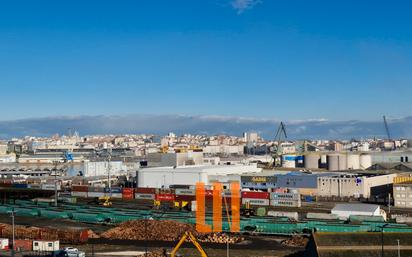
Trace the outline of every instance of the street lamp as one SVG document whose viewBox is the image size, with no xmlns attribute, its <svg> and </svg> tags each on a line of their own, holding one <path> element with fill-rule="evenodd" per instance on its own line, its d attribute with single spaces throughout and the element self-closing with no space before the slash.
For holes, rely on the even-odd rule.
<svg viewBox="0 0 412 257">
<path fill-rule="evenodd" d="M 389 224 L 387 223 L 381 226 L 381 256 L 384 257 L 384 228 L 388 226 Z"/>
<path fill-rule="evenodd" d="M 400 241 L 401 240 L 397 239 L 397 244 L 398 248 L 397 246 L 398 250 L 398 257 L 400 257 L 401 256 L 400 251 Z"/>
</svg>

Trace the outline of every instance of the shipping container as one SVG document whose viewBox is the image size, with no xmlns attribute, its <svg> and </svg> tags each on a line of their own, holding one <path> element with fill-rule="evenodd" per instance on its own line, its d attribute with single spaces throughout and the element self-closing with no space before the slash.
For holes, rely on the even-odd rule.
<svg viewBox="0 0 412 257">
<path fill-rule="evenodd" d="M 196 190 L 192 189 L 176 189 L 175 192 L 176 195 L 183 195 L 194 196 L 196 194 Z"/>
<path fill-rule="evenodd" d="M 169 193 L 169 194 L 164 193 L 162 194 L 156 194 L 155 199 L 158 201 L 173 201 L 174 199 L 174 194 Z"/>
<path fill-rule="evenodd" d="M 157 190 L 154 188 L 135 188 L 135 193 L 144 194 L 156 194 Z"/>
<path fill-rule="evenodd" d="M 250 205 L 263 206 L 269 206 L 269 199 L 264 199 L 248 198 L 242 198 L 242 204 L 244 204 L 249 203 Z"/>
<path fill-rule="evenodd" d="M 269 193 L 267 192 L 262 192 L 248 191 L 245 191 L 241 192 L 241 197 L 244 198 L 261 199 L 269 199 Z"/>
<path fill-rule="evenodd" d="M 103 197 L 105 196 L 105 193 L 103 192 L 88 192 L 87 195 L 88 198 Z"/>
<path fill-rule="evenodd" d="M 42 184 L 41 187 L 42 190 L 56 190 L 56 186 L 57 188 L 57 190 L 61 190 L 61 186 L 60 185 L 50 184 Z"/>
<path fill-rule="evenodd" d="M 300 199 L 298 200 L 270 200 L 270 205 L 273 206 L 278 207 L 276 206 L 287 207 L 301 207 L 301 203 Z"/>
<path fill-rule="evenodd" d="M 33 189 L 41 189 L 41 184 L 29 184 L 30 188 Z"/>
<path fill-rule="evenodd" d="M 175 201 L 186 201 L 190 202 L 196 200 L 196 196 L 192 195 L 176 195 L 175 197 Z"/>
<path fill-rule="evenodd" d="M 15 188 L 22 188 L 23 189 L 28 188 L 27 184 L 12 184 L 12 187 Z"/>
<path fill-rule="evenodd" d="M 104 192 L 106 193 L 110 193 L 114 194 L 113 193 L 117 194 L 121 193 L 120 194 L 122 193 L 122 188 L 118 187 L 112 187 L 110 188 L 104 188 Z"/>
<path fill-rule="evenodd" d="M 135 195 L 135 199 L 146 200 L 154 200 L 155 198 L 155 194 L 140 193 L 136 193 Z"/>
<path fill-rule="evenodd" d="M 72 190 L 71 194 L 74 198 L 75 197 L 87 198 L 87 194 L 89 194 L 87 192 L 73 191 Z"/>
<path fill-rule="evenodd" d="M 114 193 L 107 193 L 104 195 L 108 196 L 112 197 L 110 198 L 122 199 L 123 196 L 122 193 L 116 193 L 112 192 Z"/>
<path fill-rule="evenodd" d="M 297 221 L 299 218 L 298 212 L 290 212 L 274 211 L 268 211 L 267 215 L 269 216 L 276 217 L 286 217 L 292 220 L 293 220 Z"/>
<path fill-rule="evenodd" d="M 103 187 L 88 187 L 88 192 L 104 192 L 105 188 Z"/>
<path fill-rule="evenodd" d="M 88 186 L 78 185 L 72 185 L 72 192 L 88 192 Z"/>
<path fill-rule="evenodd" d="M 33 243 L 33 251 L 50 252 L 59 250 L 60 246 L 59 245 L 59 241 L 48 241 L 38 240 L 34 240 Z"/>
<path fill-rule="evenodd" d="M 123 188 L 122 197 L 125 200 L 130 200 L 134 199 L 134 189 L 132 188 Z"/>
<path fill-rule="evenodd" d="M 273 200 L 299 200 L 300 198 L 300 194 L 294 193 L 285 193 L 273 192 L 271 193 L 270 194 L 270 199 Z"/>
<path fill-rule="evenodd" d="M 334 214 L 326 213 L 307 213 L 306 216 L 307 219 L 311 219 L 328 220 L 339 220 L 338 215 Z"/>
</svg>

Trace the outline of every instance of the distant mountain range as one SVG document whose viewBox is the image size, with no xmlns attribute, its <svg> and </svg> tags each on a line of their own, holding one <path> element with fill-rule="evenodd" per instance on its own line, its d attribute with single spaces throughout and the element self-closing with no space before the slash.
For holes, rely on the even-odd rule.
<svg viewBox="0 0 412 257">
<path fill-rule="evenodd" d="M 81 135 L 104 134 L 127 134 L 150 133 L 162 135 L 173 132 L 179 135 L 184 133 L 213 135 L 224 134 L 240 136 L 244 131 L 256 131 L 266 139 L 273 138 L 279 124 L 280 120 L 246 118 L 236 117 L 214 116 L 157 115 L 137 115 L 109 116 L 69 116 L 25 119 L 9 121 L 0 121 L 0 138 L 5 139 L 24 136 L 49 136 L 57 133 L 61 135 L 66 134 L 68 128 L 75 128 Z M 286 121 L 287 134 L 290 139 L 324 139 L 379 138 L 387 138 L 382 120 L 372 121 L 360 121 L 356 120 L 340 121 L 330 121 L 322 119 L 318 120 Z M 412 138 L 412 116 L 388 120 L 392 138 Z"/>
</svg>

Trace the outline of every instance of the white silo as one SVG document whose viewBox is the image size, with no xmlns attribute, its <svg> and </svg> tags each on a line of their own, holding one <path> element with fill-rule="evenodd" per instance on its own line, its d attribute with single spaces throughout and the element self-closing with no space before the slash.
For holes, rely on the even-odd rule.
<svg viewBox="0 0 412 257">
<path fill-rule="evenodd" d="M 327 155 L 327 164 L 328 170 L 332 171 L 339 170 L 339 155 L 337 154 L 331 154 Z"/>
<path fill-rule="evenodd" d="M 320 156 L 321 155 L 317 154 L 312 153 L 310 154 L 305 154 L 304 157 L 304 165 L 305 169 L 315 169 L 319 168 Z"/>
<path fill-rule="evenodd" d="M 360 155 L 358 154 L 348 154 L 347 157 L 347 169 L 349 169 L 356 170 L 360 168 Z"/>
<path fill-rule="evenodd" d="M 367 169 L 372 166 L 372 158 L 370 154 L 361 154 L 360 157 L 360 169 L 364 169 L 363 170 Z"/>
<path fill-rule="evenodd" d="M 337 170 L 346 170 L 348 169 L 347 162 L 347 155 L 345 154 L 340 154 L 338 155 L 339 157 L 339 169 Z"/>
<path fill-rule="evenodd" d="M 296 160 L 297 156 L 295 155 L 283 155 L 282 158 L 282 167 L 287 168 L 295 168 L 296 166 Z"/>
</svg>

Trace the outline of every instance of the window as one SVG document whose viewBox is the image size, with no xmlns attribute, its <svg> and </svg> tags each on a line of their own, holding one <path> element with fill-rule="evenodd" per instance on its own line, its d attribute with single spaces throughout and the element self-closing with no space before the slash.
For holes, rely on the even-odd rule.
<svg viewBox="0 0 412 257">
<path fill-rule="evenodd" d="M 38 246 L 38 242 L 36 242 L 35 241 L 34 246 Z"/>
<path fill-rule="evenodd" d="M 48 247 L 52 247 L 54 245 L 52 243 L 48 243 Z"/>
<path fill-rule="evenodd" d="M 400 194 L 396 194 L 395 197 L 398 198 L 400 197 Z"/>
</svg>

